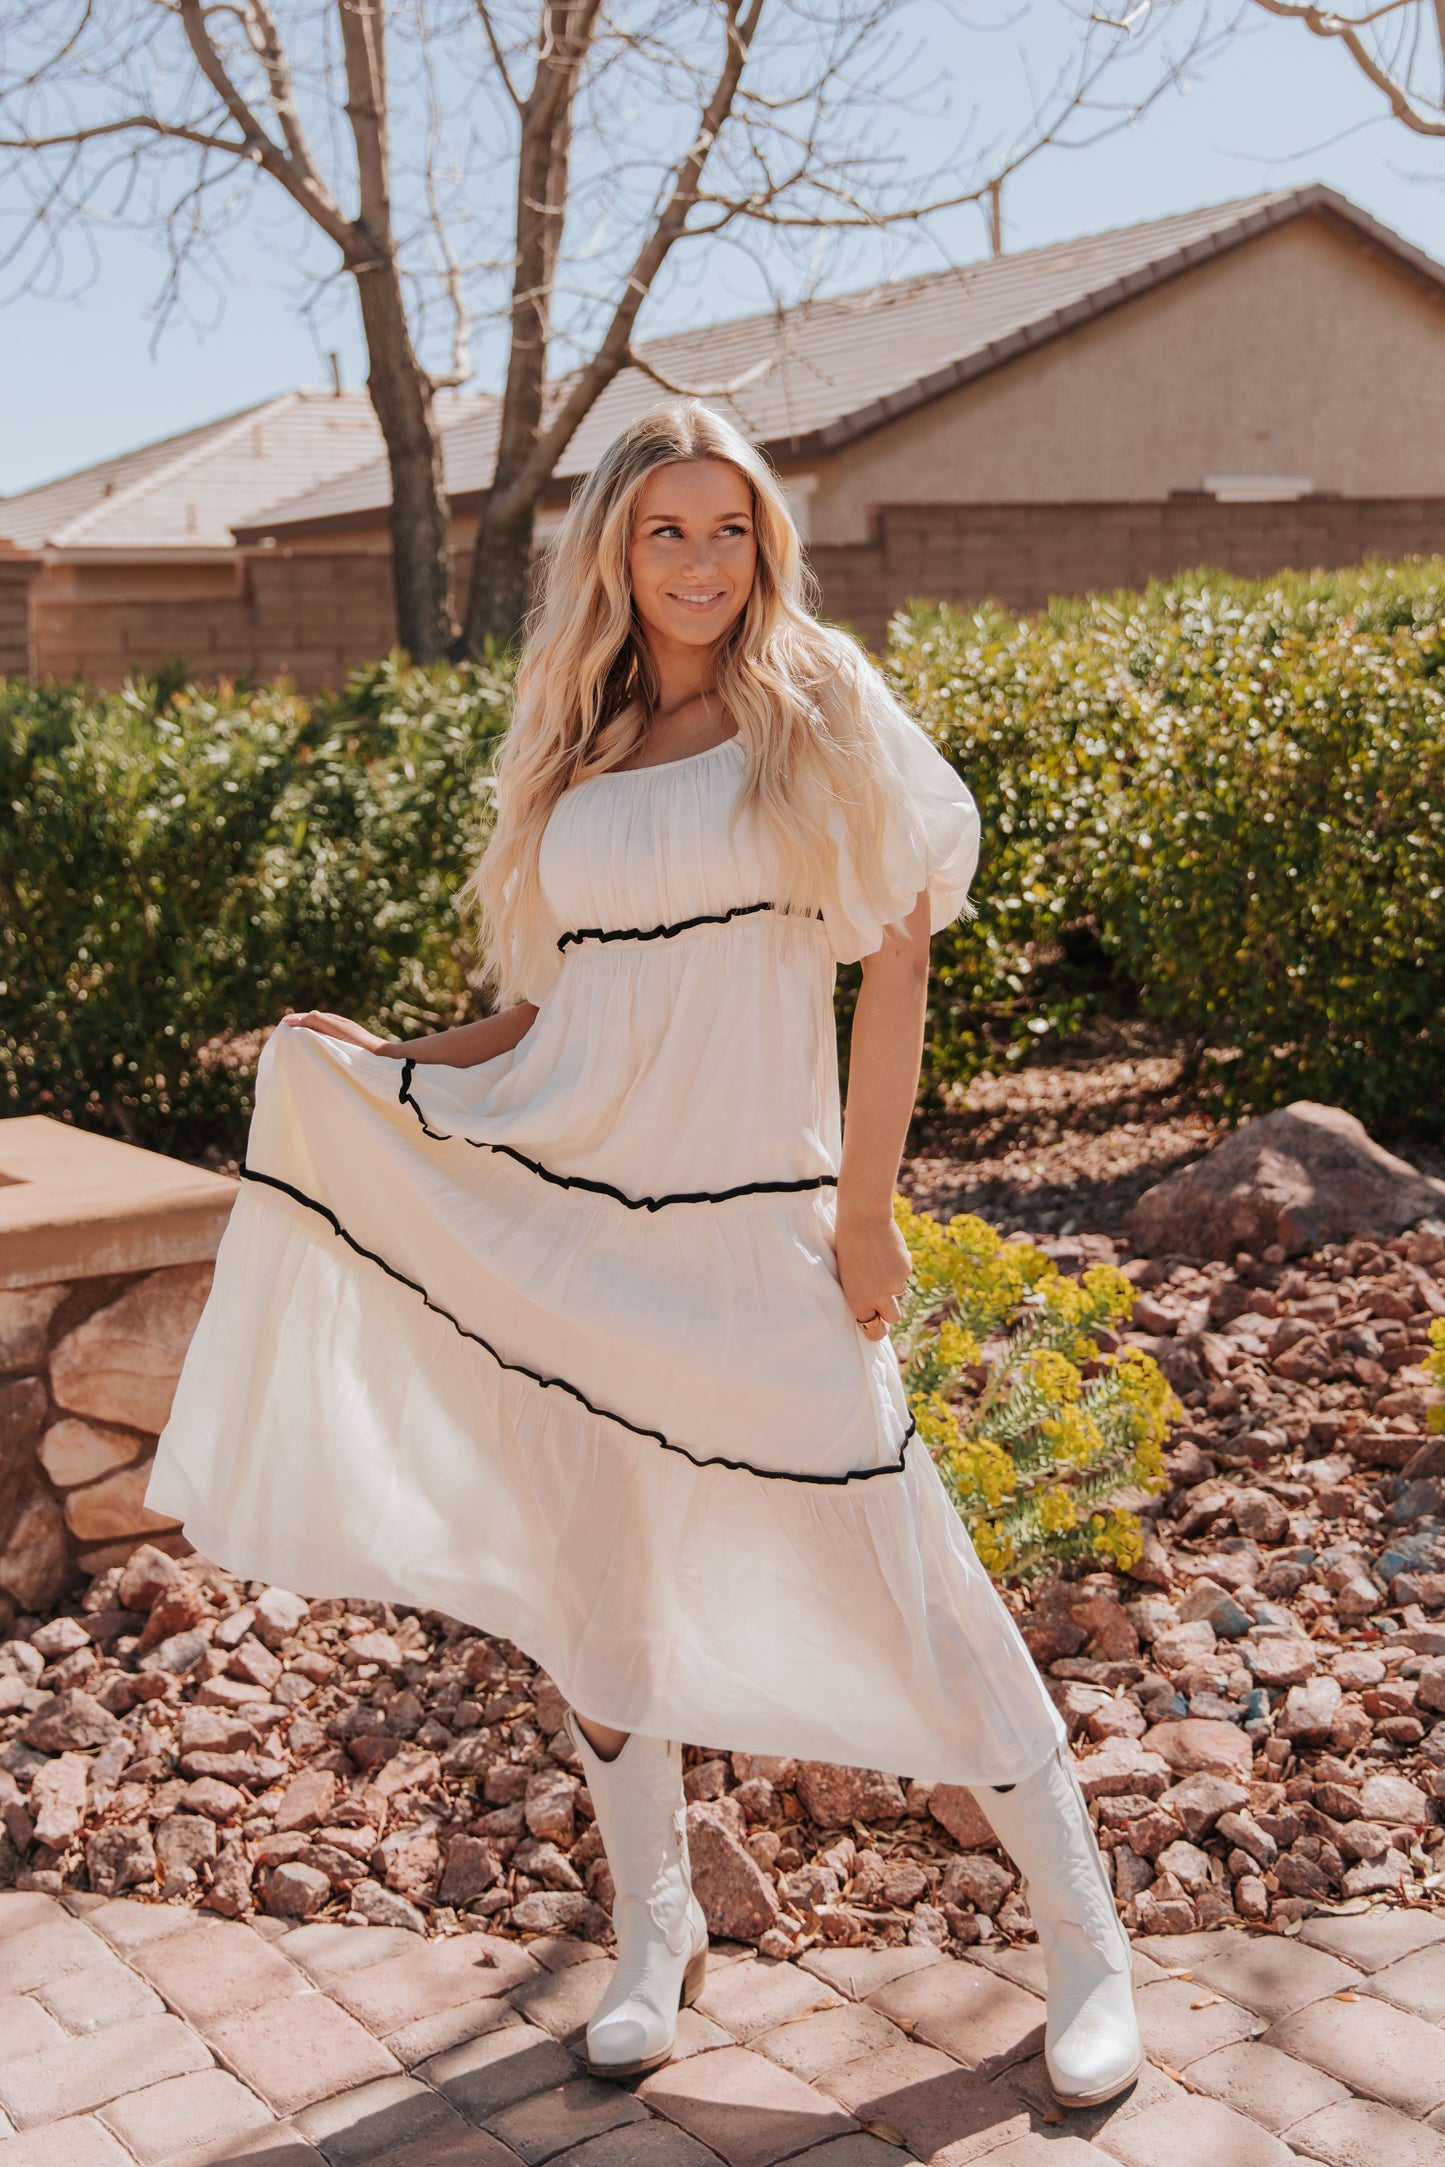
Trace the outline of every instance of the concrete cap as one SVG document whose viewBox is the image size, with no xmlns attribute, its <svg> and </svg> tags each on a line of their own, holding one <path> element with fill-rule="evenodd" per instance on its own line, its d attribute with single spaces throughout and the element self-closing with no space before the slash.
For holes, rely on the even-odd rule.
<svg viewBox="0 0 1445 2167">
<path fill-rule="evenodd" d="M 40 1115 L 0 1120 L 0 1288 L 14 1288 L 213 1259 L 238 1188 L 237 1181 Z"/>
</svg>

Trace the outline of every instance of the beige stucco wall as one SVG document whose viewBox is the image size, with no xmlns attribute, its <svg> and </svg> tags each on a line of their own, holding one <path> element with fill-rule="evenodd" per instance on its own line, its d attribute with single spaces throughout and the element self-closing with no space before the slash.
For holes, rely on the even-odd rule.
<svg viewBox="0 0 1445 2167">
<path fill-rule="evenodd" d="M 817 543 L 858 542 L 867 535 L 869 506 L 885 503 L 1153 500 L 1202 487 L 1206 476 L 1257 474 L 1307 476 L 1318 490 L 1368 497 L 1445 495 L 1445 300 L 1332 219 L 1309 216 L 1238 248 L 861 440 L 819 466 L 810 506 L 811 538 Z"/>
</svg>

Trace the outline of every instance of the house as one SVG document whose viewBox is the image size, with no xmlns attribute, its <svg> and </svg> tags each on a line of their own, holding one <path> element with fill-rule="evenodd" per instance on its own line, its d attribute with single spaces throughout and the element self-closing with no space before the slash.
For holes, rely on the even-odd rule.
<svg viewBox="0 0 1445 2167">
<path fill-rule="evenodd" d="M 657 340 L 608 388 L 569 447 L 539 522 L 543 539 L 603 446 L 626 421 L 664 395 L 657 380 L 701 392 L 767 449 L 791 495 L 822 585 L 824 610 L 880 642 L 890 613 L 911 597 L 1038 607 L 1054 595 L 1135 584 L 1203 564 L 1252 575 L 1445 548 L 1445 269 L 1328 188 L 1285 190 Z M 250 653 L 312 685 L 387 647 L 392 637 L 386 466 L 377 449 L 232 517 L 234 593 L 250 613 Z M 459 580 L 466 578 L 477 504 L 493 470 L 498 409 L 493 399 L 454 406 L 442 438 Z M 206 667 L 201 618 L 193 640 L 178 623 L 162 647 Z M 0 530 L 28 550 L 37 543 L 0 502 Z"/>
<path fill-rule="evenodd" d="M 645 355 L 661 379 L 702 392 L 768 450 L 790 492 L 823 587 L 824 609 L 879 642 L 891 612 L 912 596 L 1039 607 L 1053 595 L 1134 584 L 1203 564 L 1251 575 L 1445 548 L 1445 269 L 1332 191 L 1316 186 L 1269 194 L 652 342 Z M 252 564 L 284 557 L 293 608 L 308 594 L 357 613 L 356 642 L 386 613 L 385 467 L 373 462 L 237 528 L 238 544 Z M 556 521 L 571 486 L 621 425 L 663 395 L 655 378 L 629 369 L 609 387 L 567 451 L 541 527 Z M 465 560 L 475 505 L 492 472 L 497 412 L 482 408 L 446 432 L 446 471 L 458 554 Z"/>
<path fill-rule="evenodd" d="M 293 660 L 268 651 L 246 588 L 247 567 L 233 540 L 232 527 L 286 498 L 375 461 L 382 449 L 380 432 L 366 393 L 299 389 L 0 501 L 0 669 L 114 685 L 132 669 L 151 672 L 178 658 L 198 675 L 274 674 Z M 294 659 L 311 678 L 335 672 L 343 657 L 332 644 Z M 459 401 L 460 411 L 491 401 Z M 21 595 L 28 598 L 23 619 L 17 622 Z"/>
</svg>

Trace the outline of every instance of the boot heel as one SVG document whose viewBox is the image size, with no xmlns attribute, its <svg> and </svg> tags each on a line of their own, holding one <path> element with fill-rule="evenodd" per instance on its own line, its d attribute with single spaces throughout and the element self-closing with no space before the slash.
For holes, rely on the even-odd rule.
<svg viewBox="0 0 1445 2167">
<path fill-rule="evenodd" d="M 685 2007 L 690 2006 L 702 1991 L 705 1982 L 708 1950 L 704 1947 L 698 1951 L 690 1961 L 684 1975 L 680 2006 Z"/>
</svg>

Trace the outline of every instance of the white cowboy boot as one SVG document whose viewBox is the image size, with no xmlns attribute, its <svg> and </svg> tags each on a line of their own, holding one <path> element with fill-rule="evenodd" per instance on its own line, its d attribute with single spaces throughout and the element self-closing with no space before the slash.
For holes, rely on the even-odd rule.
<svg viewBox="0 0 1445 2167">
<path fill-rule="evenodd" d="M 1112 1888 L 1067 1747 L 1059 1747 L 1033 1775 L 1010 1788 L 972 1788 L 973 1795 L 1021 1872 L 1047 1971 L 1046 2070 L 1056 2098 L 1065 2107 L 1090 2107 L 1111 2099 L 1135 2080 L 1144 2060 L 1134 2001 L 1129 1940 L 1116 1911 Z"/>
<path fill-rule="evenodd" d="M 615 1972 L 586 2028 L 586 2063 L 592 2075 L 620 2079 L 645 2073 L 668 2060 L 674 2048 L 678 2010 L 696 1999 L 704 1983 L 709 1930 L 690 1883 L 680 1745 L 633 1733 L 611 1761 L 602 1760 L 569 1710 L 565 1726 L 583 1764 L 616 1893 L 613 1914 L 618 1950 Z"/>
</svg>

